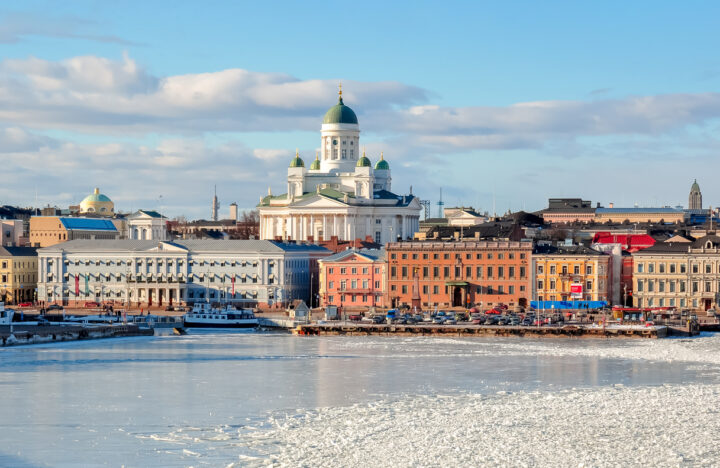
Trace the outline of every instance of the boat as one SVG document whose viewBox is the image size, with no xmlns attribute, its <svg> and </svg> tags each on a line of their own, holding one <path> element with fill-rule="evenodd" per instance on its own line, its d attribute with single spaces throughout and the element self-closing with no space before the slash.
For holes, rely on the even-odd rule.
<svg viewBox="0 0 720 468">
<path fill-rule="evenodd" d="M 220 308 L 211 306 L 209 302 L 200 302 L 194 304 L 190 312 L 183 315 L 183 322 L 185 327 L 192 328 L 256 328 L 259 323 L 251 309 L 238 309 L 230 305 L 226 305 Z"/>
<path fill-rule="evenodd" d="M 0 302 L 0 325 L 11 325 L 13 318 L 14 310 L 10 309 L 5 309 L 4 302 Z"/>
</svg>

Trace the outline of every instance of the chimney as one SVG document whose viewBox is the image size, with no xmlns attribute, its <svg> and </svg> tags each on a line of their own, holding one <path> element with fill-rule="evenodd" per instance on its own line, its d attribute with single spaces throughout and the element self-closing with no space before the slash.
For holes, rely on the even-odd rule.
<svg viewBox="0 0 720 468">
<path fill-rule="evenodd" d="M 238 219 L 238 207 L 237 203 L 234 202 L 230 204 L 230 210 L 229 219 L 235 221 L 239 220 Z"/>
<path fill-rule="evenodd" d="M 458 231 L 454 231 L 453 235 L 454 239 L 454 240 L 458 241 L 460 238 L 460 232 Z"/>
<path fill-rule="evenodd" d="M 610 203 L 609 204 L 609 208 L 614 208 L 614 203 L 612 202 Z"/>
<path fill-rule="evenodd" d="M 474 235 L 474 239 L 477 240 L 481 239 L 480 238 L 480 233 L 479 231 L 475 231 Z"/>
</svg>

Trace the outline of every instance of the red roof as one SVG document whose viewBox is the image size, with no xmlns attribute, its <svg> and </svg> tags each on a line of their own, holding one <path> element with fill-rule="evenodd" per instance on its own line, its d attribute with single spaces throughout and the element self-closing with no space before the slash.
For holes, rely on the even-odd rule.
<svg viewBox="0 0 720 468">
<path fill-rule="evenodd" d="M 609 232 L 597 232 L 593 238 L 593 243 L 608 244 L 616 243 L 621 244 L 623 249 L 633 253 L 652 246 L 656 243 L 656 240 L 647 234 L 613 234 Z"/>
</svg>

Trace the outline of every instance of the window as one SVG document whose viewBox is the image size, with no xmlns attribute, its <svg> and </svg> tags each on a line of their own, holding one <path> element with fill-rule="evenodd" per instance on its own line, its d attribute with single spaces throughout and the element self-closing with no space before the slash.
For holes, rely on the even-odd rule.
<svg viewBox="0 0 720 468">
<path fill-rule="evenodd" d="M 592 281 L 586 281 L 586 290 L 591 292 L 593 284 Z"/>
<path fill-rule="evenodd" d="M 334 268 L 328 268 L 328 274 L 333 274 L 334 272 Z"/>
<path fill-rule="evenodd" d="M 692 267 L 692 273 L 697 274 L 699 272 L 699 268 L 698 264 L 693 264 Z"/>
<path fill-rule="evenodd" d="M 347 281 L 345 280 L 341 280 L 340 283 L 340 290 L 343 291 L 347 289 Z"/>
<path fill-rule="evenodd" d="M 437 286 L 433 286 L 433 294 L 439 294 L 439 287 Z"/>
<path fill-rule="evenodd" d="M 429 291 L 429 287 L 427 285 L 423 285 L 423 294 L 426 294 L 427 295 Z"/>
<path fill-rule="evenodd" d="M 504 259 L 504 254 L 502 253 L 498 253 L 497 258 L 500 259 Z"/>
<path fill-rule="evenodd" d="M 642 263 L 638 263 L 637 266 L 637 272 L 639 273 L 643 273 L 644 271 L 644 264 Z"/>
<path fill-rule="evenodd" d="M 577 265 L 575 265 L 573 269 L 573 274 L 577 275 L 580 274 L 580 267 Z"/>
<path fill-rule="evenodd" d="M 345 268 L 341 268 L 340 270 L 340 274 L 344 274 L 343 275 L 347 273 L 347 269 Z"/>
<path fill-rule="evenodd" d="M 650 280 L 649 280 L 647 285 L 648 287 L 648 292 L 654 292 L 654 281 Z"/>
<path fill-rule="evenodd" d="M 686 273 L 687 269 L 686 266 L 686 264 L 680 264 L 680 273 Z"/>
<path fill-rule="evenodd" d="M 402 278 L 407 278 L 408 274 L 408 270 L 406 266 L 403 266 L 402 269 Z"/>
<path fill-rule="evenodd" d="M 425 266 L 424 266 L 422 272 L 423 270 L 422 276 L 423 274 L 423 278 L 427 278 L 429 275 L 429 267 Z"/>
<path fill-rule="evenodd" d="M 568 267 L 567 265 L 563 265 L 562 268 L 562 273 L 563 275 L 567 275 L 568 273 Z"/>
<path fill-rule="evenodd" d="M 676 273 L 676 264 L 672 263 L 669 266 L 669 272 L 672 273 Z"/>
<path fill-rule="evenodd" d="M 374 287 L 375 289 L 379 289 L 380 287 L 380 281 L 375 281 L 374 283 Z"/>
<path fill-rule="evenodd" d="M 676 287 L 675 281 L 669 281 L 669 292 L 674 293 L 676 288 L 675 285 Z"/>
<path fill-rule="evenodd" d="M 353 267 L 352 269 L 351 267 L 351 273 L 352 275 L 356 275 L 357 273 L 357 268 Z"/>
<path fill-rule="evenodd" d="M 659 273 L 665 273 L 665 263 L 659 263 L 658 266 Z"/>
<path fill-rule="evenodd" d="M 654 263 L 648 263 L 647 268 L 648 273 L 654 273 Z"/>
<path fill-rule="evenodd" d="M 391 276 L 391 278 L 396 278 L 397 276 L 396 267 L 394 266 L 392 266 L 390 270 Z"/>
<path fill-rule="evenodd" d="M 538 265 L 537 269 L 537 273 L 539 274 L 543 274 L 544 267 L 542 266 L 544 265 Z"/>
<path fill-rule="evenodd" d="M 439 276 L 439 267 L 435 266 L 434 268 L 433 266 L 433 276 L 434 278 L 438 278 Z"/>
<path fill-rule="evenodd" d="M 504 279 L 504 267 L 498 267 L 498 278 L 500 279 Z"/>
<path fill-rule="evenodd" d="M 661 280 L 658 283 L 658 292 L 665 292 L 665 282 Z"/>
<path fill-rule="evenodd" d="M 402 294 L 407 294 L 407 285 L 403 285 L 402 284 L 401 289 Z"/>
<path fill-rule="evenodd" d="M 509 277 L 510 279 L 514 279 L 515 277 L 515 267 L 511 267 L 513 266 L 509 267 Z"/>
<path fill-rule="evenodd" d="M 487 255 L 487 259 L 493 259 L 493 255 L 492 253 L 488 253 Z"/>
<path fill-rule="evenodd" d="M 593 269 L 591 265 L 587 265 L 586 268 L 586 275 L 591 275 Z"/>
<path fill-rule="evenodd" d="M 711 282 L 707 281 L 705 283 L 705 292 L 711 292 Z"/>
<path fill-rule="evenodd" d="M 351 288 L 353 289 L 357 289 L 357 280 L 351 280 Z"/>
<path fill-rule="evenodd" d="M 694 293 L 698 293 L 699 291 L 699 285 L 697 281 L 693 281 L 695 282 L 692 282 L 692 292 Z"/>
<path fill-rule="evenodd" d="M 481 266 L 477 266 L 476 269 L 476 279 L 481 279 L 483 276 L 483 267 Z"/>
<path fill-rule="evenodd" d="M 550 280 L 550 290 L 555 290 L 556 286 L 556 281 L 554 280 Z"/>
<path fill-rule="evenodd" d="M 333 289 L 334 287 L 334 281 L 330 281 L 328 284 L 328 289 Z"/>
<path fill-rule="evenodd" d="M 537 288 L 540 290 L 542 290 L 544 285 L 543 280 L 538 280 L 538 284 Z"/>
<path fill-rule="evenodd" d="M 644 283 L 644 281 L 642 280 L 638 280 L 637 283 L 637 288 L 636 288 L 638 292 L 643 292 L 644 288 L 643 289 Z"/>
<path fill-rule="evenodd" d="M 556 267 L 555 265 L 551 265 L 550 268 L 550 273 L 551 275 L 555 275 L 556 273 Z"/>
<path fill-rule="evenodd" d="M 500 294 L 504 294 L 504 289 L 503 285 L 499 285 L 498 288 L 497 293 Z"/>
<path fill-rule="evenodd" d="M 523 279 L 526 277 L 526 267 L 522 266 L 520 268 L 520 278 Z"/>
<path fill-rule="evenodd" d="M 511 286 L 508 286 L 508 294 L 513 294 L 515 293 L 515 289 L 513 285 L 509 285 Z"/>
<path fill-rule="evenodd" d="M 488 266 L 487 269 L 487 275 L 488 279 L 492 279 L 493 277 L 493 268 L 492 266 Z"/>
<path fill-rule="evenodd" d="M 712 273 L 712 265 L 710 263 L 706 263 L 708 264 L 705 264 L 705 273 L 708 274 Z"/>
<path fill-rule="evenodd" d="M 367 275 L 368 273 L 368 269 L 367 267 L 363 267 L 362 270 L 362 274 Z"/>
</svg>

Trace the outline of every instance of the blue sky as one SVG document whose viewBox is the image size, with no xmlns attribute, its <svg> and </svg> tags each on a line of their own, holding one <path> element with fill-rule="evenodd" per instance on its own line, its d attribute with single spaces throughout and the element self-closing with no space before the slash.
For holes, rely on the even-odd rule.
<svg viewBox="0 0 720 468">
<path fill-rule="evenodd" d="M 548 197 L 574 196 L 617 205 L 686 204 L 690 185 L 697 177 L 708 205 L 720 198 L 710 175 L 720 169 L 718 133 L 720 67 L 718 22 L 720 4 L 713 2 L 440 2 L 338 4 L 321 2 L 75 2 L 25 1 L 20 5 L 0 7 L 0 156 L 18 181 L 0 188 L 0 203 L 29 205 L 35 202 L 64 206 L 77 202 L 97 184 L 123 209 L 162 208 L 169 216 L 207 217 L 214 184 L 224 208 L 233 200 L 250 209 L 270 184 L 276 194 L 282 192 L 286 165 L 296 146 L 310 160 L 319 142 L 319 127 L 324 109 L 335 103 L 335 84 L 342 79 L 348 104 L 359 114 L 363 142 L 374 160 L 382 150 L 391 164 L 395 192 L 410 190 L 435 202 L 441 186 L 448 204 L 471 204 L 482 210 L 533 209 L 543 208 Z"/>
</svg>

